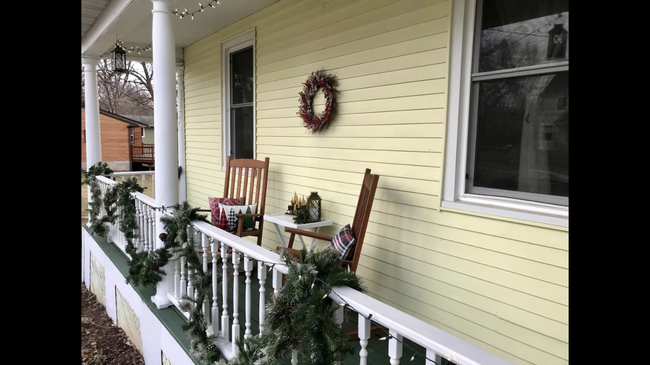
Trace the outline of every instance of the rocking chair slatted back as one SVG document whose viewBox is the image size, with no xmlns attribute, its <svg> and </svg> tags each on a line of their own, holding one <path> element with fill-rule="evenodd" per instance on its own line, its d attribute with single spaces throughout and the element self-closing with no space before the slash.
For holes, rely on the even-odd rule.
<svg viewBox="0 0 650 365">
<path fill-rule="evenodd" d="M 233 159 L 229 156 L 227 159 L 226 172 L 224 191 L 224 198 L 234 198 L 245 197 L 245 204 L 249 205 L 254 203 L 258 203 L 258 212 L 263 216 L 266 196 L 266 188 L 268 176 L 269 157 L 262 161 L 250 159 Z M 246 191 L 250 183 L 248 195 Z M 254 186 L 256 187 L 254 196 Z M 260 192 L 262 193 L 260 198 Z"/>
<path fill-rule="evenodd" d="M 355 214 L 353 221 L 352 228 L 356 241 L 356 246 L 352 263 L 350 266 L 350 271 L 355 272 L 357 267 L 361 252 L 367 226 L 369 221 L 369 217 L 371 212 L 375 194 L 379 179 L 379 175 L 371 174 L 371 169 L 366 169 L 363 182 L 360 193 Z"/>
</svg>

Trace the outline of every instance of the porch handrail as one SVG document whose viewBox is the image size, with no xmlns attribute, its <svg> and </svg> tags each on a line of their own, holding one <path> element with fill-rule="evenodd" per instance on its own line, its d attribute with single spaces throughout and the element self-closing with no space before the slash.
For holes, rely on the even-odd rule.
<svg viewBox="0 0 650 365">
<path fill-rule="evenodd" d="M 136 171 L 118 172 L 114 172 L 110 174 L 106 175 L 109 176 L 126 176 L 145 175 L 153 175 L 155 174 L 155 170 L 153 171 Z"/>
<path fill-rule="evenodd" d="M 440 357 L 447 359 L 458 365 L 512 365 L 511 363 L 436 327 L 347 286 L 345 287 L 334 287 L 329 297 L 338 302 L 344 301 L 354 310 L 367 318 L 370 313 L 373 321 L 389 329 L 393 338 L 407 338 L 425 348 L 427 358 L 434 359 L 440 365 Z M 250 260 L 262 261 L 267 265 L 272 265 L 273 274 L 273 286 L 279 290 L 282 284 L 281 274 L 288 274 L 288 268 L 281 259 L 279 254 L 259 246 L 254 243 L 202 221 L 192 221 L 195 231 L 242 253 Z M 402 354 L 401 350 L 388 350 L 395 351 L 389 355 L 399 358 Z M 227 357 L 235 354 L 226 347 Z M 203 240 L 204 250 L 206 246 L 205 240 L 199 239 L 198 247 Z M 401 342 L 392 347 L 401 346 Z M 231 344 L 226 340 L 225 344 Z M 405 355 L 411 356 L 410 352 Z M 204 265 L 206 259 L 204 254 Z M 224 349 L 222 344 L 220 348 Z"/>
<path fill-rule="evenodd" d="M 427 349 L 427 357 L 432 358 L 428 353 L 431 351 L 456 364 L 469 365 L 512 365 L 511 363 L 502 359 L 491 353 L 469 343 L 455 336 L 369 296 L 347 286 L 345 287 L 333 287 L 333 292 L 328 296 L 336 301 L 343 301 L 353 307 L 356 312 L 367 316 L 372 313 L 372 321 L 384 326 Z"/>
</svg>

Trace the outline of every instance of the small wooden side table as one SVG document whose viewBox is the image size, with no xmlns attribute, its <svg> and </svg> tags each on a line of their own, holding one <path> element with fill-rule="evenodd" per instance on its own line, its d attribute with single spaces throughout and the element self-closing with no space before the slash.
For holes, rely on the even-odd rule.
<svg viewBox="0 0 650 365">
<path fill-rule="evenodd" d="M 333 222 L 327 219 L 322 219 L 318 222 L 299 224 L 293 223 L 294 216 L 288 215 L 284 213 L 276 213 L 272 214 L 264 214 L 264 220 L 267 221 L 272 222 L 274 225 L 282 246 L 286 248 L 287 244 L 282 235 L 283 228 L 279 227 L 288 227 L 296 229 L 314 229 L 314 232 L 318 232 L 319 227 L 330 226 Z M 309 252 L 313 251 L 316 245 L 316 239 L 313 239 L 309 247 Z M 298 239 L 301 241 L 302 247 L 306 247 L 304 242 L 302 236 L 298 235 Z"/>
</svg>

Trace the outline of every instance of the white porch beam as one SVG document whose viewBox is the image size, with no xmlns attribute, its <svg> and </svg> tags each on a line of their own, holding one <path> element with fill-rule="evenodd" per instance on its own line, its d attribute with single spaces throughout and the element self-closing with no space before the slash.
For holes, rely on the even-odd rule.
<svg viewBox="0 0 650 365">
<path fill-rule="evenodd" d="M 153 65 L 156 77 L 154 85 L 154 118 L 155 163 L 156 178 L 155 182 L 156 200 L 156 205 L 168 207 L 177 204 L 179 199 L 177 158 L 178 160 L 176 109 L 175 43 L 172 24 L 173 19 L 169 0 L 153 0 L 152 41 Z M 156 294 L 152 299 L 159 309 L 172 305 L 166 294 L 174 290 L 173 277 L 174 262 L 170 262 L 162 269 L 167 273 L 157 285 Z M 160 219 L 162 215 L 162 211 L 156 211 L 156 234 L 162 233 L 164 229 Z M 164 243 L 156 235 L 156 248 L 164 248 Z"/>
<path fill-rule="evenodd" d="M 183 202 L 186 201 L 186 185 L 185 144 L 184 121 L 184 68 L 182 64 L 177 64 L 176 70 L 177 96 L 178 136 L 178 163 L 182 170 L 179 179 L 179 202 Z"/>
</svg>

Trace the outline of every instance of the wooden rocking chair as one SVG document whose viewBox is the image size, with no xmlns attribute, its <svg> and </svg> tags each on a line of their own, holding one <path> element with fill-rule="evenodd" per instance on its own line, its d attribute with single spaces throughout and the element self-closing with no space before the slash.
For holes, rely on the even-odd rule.
<svg viewBox="0 0 650 365">
<path fill-rule="evenodd" d="M 266 194 L 269 166 L 269 159 L 268 157 L 263 161 L 251 159 L 232 159 L 228 155 L 226 167 L 226 172 L 223 198 L 234 198 L 245 197 L 245 205 L 257 203 L 257 213 L 247 214 L 235 214 L 239 218 L 237 230 L 233 234 L 242 237 L 252 236 L 257 237 L 257 245 L 261 246 L 262 240 Z M 258 222 L 252 230 L 243 231 L 243 225 L 244 217 L 254 217 L 254 222 Z M 210 209 L 199 209 L 199 212 L 210 212 Z"/>
<path fill-rule="evenodd" d="M 351 272 L 356 273 L 358 262 L 360 257 L 366 230 L 368 224 L 376 189 L 378 184 L 379 175 L 371 174 L 371 169 L 366 169 L 353 221 L 351 228 L 356 241 L 354 255 L 352 260 L 341 260 L 342 265 L 347 265 Z M 296 234 L 331 242 L 334 237 L 305 230 L 302 230 L 286 227 L 285 231 L 291 233 L 286 251 L 290 252 L 294 257 L 300 258 L 300 250 L 293 249 L 293 244 Z M 357 331 L 347 333 L 351 340 L 359 339 Z M 380 332 L 381 328 L 374 326 L 370 329 L 372 334 Z M 282 248 L 279 246 L 275 249 L 279 252 Z"/>
</svg>

